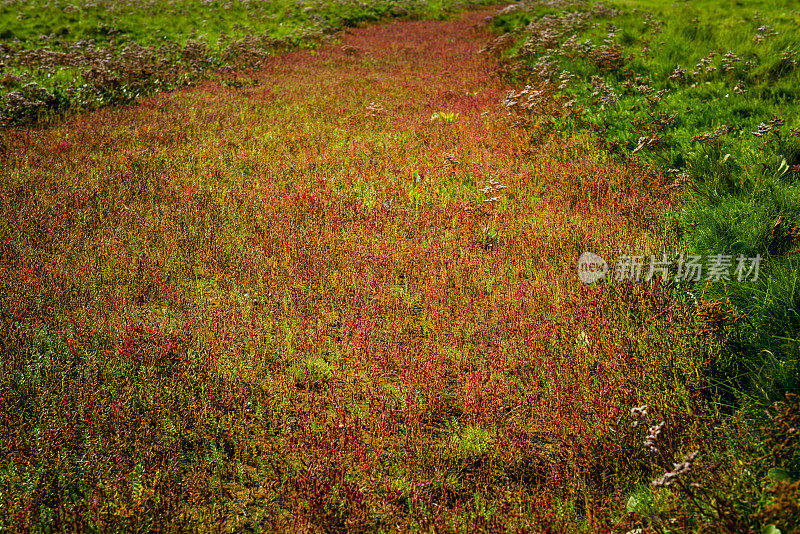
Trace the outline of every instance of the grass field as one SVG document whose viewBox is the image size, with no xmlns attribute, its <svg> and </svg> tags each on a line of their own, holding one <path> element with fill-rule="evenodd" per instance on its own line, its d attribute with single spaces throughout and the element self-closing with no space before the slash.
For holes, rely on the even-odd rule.
<svg viewBox="0 0 800 534">
<path fill-rule="evenodd" d="M 5 0 L 0 6 L 0 123 L 21 124 L 53 119 L 72 112 L 134 101 L 138 97 L 191 84 L 210 74 L 257 67 L 273 54 L 300 47 L 315 47 L 340 29 L 391 17 L 414 18 L 442 18 L 454 10 L 489 3 L 485 0 L 454 1 L 386 0 L 353 1 L 221 0 L 80 0 L 61 2 L 45 0 Z M 237 85 L 236 76 L 222 78 Z"/>
<path fill-rule="evenodd" d="M 534 21 L 506 54 L 512 75 L 545 87 L 531 111 L 559 108 L 537 126 L 568 132 L 588 129 L 607 139 L 609 152 L 650 162 L 657 171 L 671 177 L 673 188 L 686 190 L 680 209 L 671 213 L 682 239 L 671 243 L 668 253 L 717 254 L 764 258 L 758 283 L 697 284 L 692 290 L 696 297 L 724 301 L 729 320 L 740 323 L 731 333 L 725 357 L 720 363 L 719 386 L 727 395 L 755 395 L 752 402 L 765 404 L 787 389 L 797 389 L 800 318 L 799 266 L 800 238 L 800 121 L 800 70 L 797 66 L 799 12 L 793 2 L 754 2 L 733 8 L 715 1 L 674 4 L 670 6 L 638 1 L 609 4 L 613 9 L 582 4 L 518 4 L 494 23 L 504 29 L 522 28 Z"/>
<path fill-rule="evenodd" d="M 506 105 L 538 139 L 553 131 L 565 135 L 592 131 L 615 161 L 645 163 L 654 175 L 668 179 L 668 186 L 654 185 L 654 193 L 674 192 L 681 201 L 662 216 L 673 223 L 676 236 L 664 251 L 669 258 L 723 256 L 735 264 L 737 257 L 762 259 L 757 283 L 734 276 L 722 283 L 705 274 L 696 282 L 673 281 L 673 293 L 689 295 L 706 325 L 717 331 L 721 346 L 710 373 L 711 398 L 725 413 L 743 409 L 748 419 L 759 420 L 761 411 L 788 392 L 798 392 L 800 337 L 800 190 L 798 184 L 800 173 L 800 71 L 797 67 L 800 13 L 793 2 L 724 3 L 711 1 L 666 4 L 625 0 L 607 4 L 587 2 L 523 2 L 506 7 L 492 23 L 504 33 L 487 48 L 503 61 L 503 76 L 527 87 L 506 99 Z M 800 475 L 795 452 L 787 464 L 793 481 Z M 642 254 L 633 247 L 618 253 Z M 783 527 L 797 528 L 795 519 Z M 787 500 L 797 505 L 797 495 Z"/>
<path fill-rule="evenodd" d="M 436 19 L 383 22 L 351 29 L 313 45 L 255 55 L 233 48 L 227 63 L 205 63 L 190 88 L 140 95 L 129 104 L 70 114 L 46 125 L 10 125 L 0 133 L 0 532 L 104 531 L 343 532 L 797 532 L 800 399 L 795 395 L 797 362 L 795 68 L 780 61 L 792 44 L 794 15 L 787 4 L 717 10 L 712 2 L 670 8 L 632 0 L 608 5 L 534 2 L 442 16 L 456 4 L 412 4 L 407 10 Z M 736 253 L 765 256 L 759 282 L 604 281 L 583 285 L 577 278 L 576 260 L 586 250 L 612 261 L 621 254 Z M 222 10 L 234 11 L 244 30 L 233 39 L 271 31 L 275 20 L 287 20 L 286 33 L 268 33 L 270 39 L 289 36 L 311 13 L 330 13 L 332 28 L 393 13 L 398 4 L 270 4 L 299 18 L 272 19 L 261 27 L 264 4 L 148 2 L 168 39 L 185 47 L 180 25 L 160 24 L 179 9 L 224 30 Z M 36 32 L 98 27 L 93 18 L 39 20 L 35 11 L 9 26 L 22 47 L 38 49 Z M 137 23 L 143 3 L 118 4 L 116 43 L 158 46 Z M 760 7 L 764 25 L 779 33 L 733 48 Z M 690 68 L 713 49 L 711 63 L 718 70 L 692 74 Z M 729 76 L 721 62 L 729 46 L 740 59 Z M 698 41 L 682 26 L 697 17 Z M 349 9 L 374 9 L 349 20 Z M 743 79 L 747 93 L 730 93 Z M 686 79 L 668 77 L 685 66 Z M 754 53 L 759 64 L 741 70 Z M 4 3 L 6 18 L 19 3 Z"/>
</svg>

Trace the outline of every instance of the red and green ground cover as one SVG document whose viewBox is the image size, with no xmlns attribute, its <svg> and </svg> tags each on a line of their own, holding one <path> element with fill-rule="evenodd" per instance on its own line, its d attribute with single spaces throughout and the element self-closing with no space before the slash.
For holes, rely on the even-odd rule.
<svg viewBox="0 0 800 534">
<path fill-rule="evenodd" d="M 0 271 L 2 275 L 0 346 L 0 530 L 205 531 L 605 531 L 634 529 L 657 498 L 665 526 L 677 532 L 703 523 L 737 527 L 747 505 L 724 498 L 749 483 L 748 472 L 725 445 L 733 424 L 723 425 L 705 397 L 720 342 L 713 328 L 700 328 L 693 308 L 656 283 L 583 286 L 577 279 L 574 260 L 586 249 L 610 257 L 622 250 L 657 254 L 673 236 L 661 216 L 672 203 L 661 179 L 639 166 L 609 161 L 590 136 L 535 139 L 500 105 L 506 90 L 485 53 L 485 10 L 444 21 L 398 22 L 349 31 L 339 43 L 271 58 L 263 70 L 237 75 L 233 83 L 213 82 L 64 120 L 57 125 L 4 130 L 0 136 Z M 693 506 L 675 486 L 652 496 L 649 484 L 688 454 L 700 450 L 689 474 L 705 484 L 691 496 L 714 504 Z M 493 182 L 506 188 L 482 193 Z"/>
</svg>

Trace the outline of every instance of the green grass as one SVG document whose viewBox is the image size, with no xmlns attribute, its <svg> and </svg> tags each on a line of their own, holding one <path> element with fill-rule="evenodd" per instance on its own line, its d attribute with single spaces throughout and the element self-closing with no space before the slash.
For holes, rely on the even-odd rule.
<svg viewBox="0 0 800 534">
<path fill-rule="evenodd" d="M 279 0 L 267 2 L 242 0 L 205 0 L 147 1 L 142 0 L 85 2 L 77 1 L 54 3 L 42 0 L 27 1 L 5 1 L 0 8 L 0 41 L 34 49 L 46 43 L 58 51 L 77 41 L 90 40 L 100 44 L 134 42 L 143 46 L 174 42 L 184 46 L 190 37 L 214 44 L 220 37 L 237 39 L 249 34 L 266 35 L 279 40 L 310 29 L 334 29 L 377 20 L 388 16 L 417 15 L 439 17 L 451 9 L 456 2 L 446 0 L 439 2 L 397 2 L 380 0 L 363 3 L 348 1 L 295 1 Z"/>
<path fill-rule="evenodd" d="M 132 101 L 141 96 L 193 83 L 213 70 L 251 68 L 262 65 L 269 56 L 287 49 L 318 46 L 321 41 L 342 29 L 393 17 L 420 18 L 443 18 L 459 7 L 485 5 L 489 0 L 394 1 L 372 0 L 366 3 L 352 0 L 322 1 L 183 0 L 169 1 L 148 0 L 51 2 L 42 0 L 26 1 L 9 0 L 0 4 L 0 49 L 5 57 L 0 62 L 0 123 L 21 124 L 57 117 L 69 112 Z M 226 83 L 238 84 L 245 83 L 236 75 L 222 76 Z"/>
</svg>

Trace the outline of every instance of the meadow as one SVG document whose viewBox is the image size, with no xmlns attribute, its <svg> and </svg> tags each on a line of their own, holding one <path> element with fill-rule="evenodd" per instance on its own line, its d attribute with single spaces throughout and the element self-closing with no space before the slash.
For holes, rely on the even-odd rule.
<svg viewBox="0 0 800 534">
<path fill-rule="evenodd" d="M 566 132 L 592 130 L 605 140 L 607 150 L 621 159 L 634 158 L 649 162 L 655 171 L 672 178 L 671 188 L 683 191 L 680 208 L 664 215 L 674 220 L 679 237 L 666 253 L 763 257 L 758 283 L 699 284 L 675 289 L 725 303 L 723 322 L 735 323 L 719 372 L 719 391 L 729 398 L 754 394 L 753 403 L 766 403 L 785 390 L 798 390 L 798 344 L 800 340 L 800 291 L 798 287 L 800 240 L 800 121 L 800 70 L 797 66 L 799 12 L 793 2 L 753 2 L 733 8 L 711 1 L 669 5 L 636 1 L 592 6 L 572 2 L 515 4 L 495 22 L 497 27 L 521 32 L 521 38 L 506 41 L 508 75 L 542 87 L 539 93 L 517 104 L 515 109 L 530 114 L 548 110 L 547 118 L 535 127 Z"/>
<path fill-rule="evenodd" d="M 0 123 L 15 125 L 53 120 L 67 114 L 109 105 L 129 103 L 142 96 L 190 85 L 208 76 L 222 77 L 223 83 L 240 84 L 235 73 L 242 68 L 257 68 L 269 56 L 289 50 L 317 46 L 341 29 L 386 18 L 441 18 L 457 9 L 489 3 L 485 0 L 442 0 L 431 2 L 420 0 L 371 0 L 364 2 L 349 0 L 270 0 L 73 0 L 63 1 L 37 0 L 3 0 L 0 4 Z"/>
<path fill-rule="evenodd" d="M 793 37 L 791 10 L 763 9 L 761 24 L 779 33 L 756 43 L 759 64 L 735 76 L 709 71 L 675 81 L 666 75 L 723 47 L 749 59 L 725 31 L 751 35 L 738 17 L 756 17 L 748 7 L 717 12 L 712 1 L 668 8 L 642 0 L 612 3 L 538 2 L 452 13 L 455 3 L 417 3 L 417 15 L 391 12 L 393 2 L 349 23 L 355 27 L 260 53 L 251 64 L 237 60 L 203 65 L 190 86 L 168 92 L 151 88 L 132 99 L 36 113 L 0 130 L 0 353 L 0 531 L 445 532 L 796 532 L 800 506 L 798 448 L 796 245 L 797 210 L 796 69 L 778 66 Z M 620 254 L 743 253 L 765 256 L 760 282 L 578 281 L 575 260 L 588 249 L 613 262 Z M 141 4 L 119 4 L 115 25 L 141 47 L 156 46 L 153 31 L 130 31 Z M 32 11 L 11 37 L 32 51 L 45 31 Z M 209 2 L 183 9 L 222 28 L 213 12 L 246 4 Z M 678 8 L 697 16 L 708 51 L 682 33 L 690 18 L 668 11 Z M 735 106 L 718 94 L 742 79 L 748 92 Z M 185 3 L 151 1 L 147 8 L 162 14 Z M 300 28 L 312 11 L 292 2 Z M 282 39 L 254 22 L 245 31 Z M 724 51 L 702 64 L 723 70 Z M 721 129 L 740 108 L 739 130 Z M 188 46 L 177 23 L 169 40 Z M 341 14 L 332 2 L 313 7 Z"/>
</svg>

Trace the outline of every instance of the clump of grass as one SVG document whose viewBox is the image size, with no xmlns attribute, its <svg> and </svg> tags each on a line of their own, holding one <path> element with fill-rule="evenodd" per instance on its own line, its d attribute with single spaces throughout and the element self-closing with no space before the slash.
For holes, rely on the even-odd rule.
<svg viewBox="0 0 800 534">
<path fill-rule="evenodd" d="M 323 358 L 307 358 L 297 363 L 293 364 L 289 371 L 296 385 L 303 388 L 320 389 L 327 385 L 331 378 L 332 372 L 330 365 Z"/>
<path fill-rule="evenodd" d="M 431 115 L 430 120 L 431 122 L 435 122 L 452 123 L 458 120 L 459 114 L 455 112 L 449 111 L 442 111 L 440 112 L 436 112 Z"/>
</svg>

